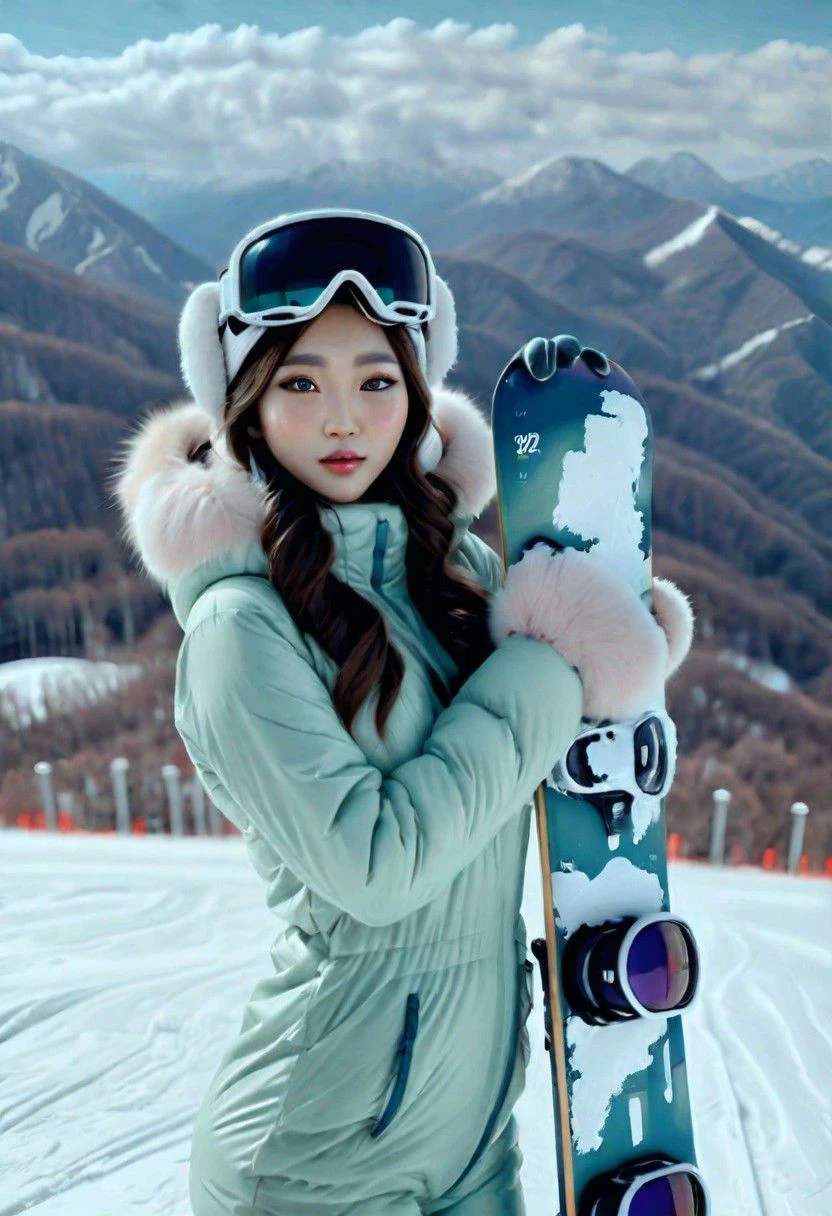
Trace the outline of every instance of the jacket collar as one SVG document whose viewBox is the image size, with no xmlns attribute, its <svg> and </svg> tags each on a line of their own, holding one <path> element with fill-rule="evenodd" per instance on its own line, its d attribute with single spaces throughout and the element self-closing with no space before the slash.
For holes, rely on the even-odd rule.
<svg viewBox="0 0 832 1216">
<path fill-rule="evenodd" d="M 182 628 L 198 596 L 216 580 L 240 573 L 268 577 L 267 559 L 258 537 L 269 507 L 266 491 L 237 463 L 215 430 L 211 416 L 188 399 L 151 411 L 125 440 L 117 461 L 114 491 L 123 519 L 122 534 L 151 579 L 165 589 Z M 321 521 L 334 540 L 333 574 L 354 586 L 387 590 L 404 580 L 408 525 L 400 505 L 387 502 L 334 503 L 320 511 Z M 496 494 L 496 475 L 490 426 L 473 400 L 460 390 L 437 385 L 431 389 L 433 416 L 443 434 L 444 450 L 435 472 L 447 480 L 457 492 L 452 549 Z M 214 444 L 195 459 L 200 447 L 211 440 Z"/>
<path fill-rule="evenodd" d="M 323 527 L 331 535 L 334 549 L 332 574 L 359 589 L 369 587 L 385 592 L 406 581 L 405 560 L 409 530 L 405 513 L 397 503 L 377 502 L 334 503 L 319 512 Z"/>
</svg>

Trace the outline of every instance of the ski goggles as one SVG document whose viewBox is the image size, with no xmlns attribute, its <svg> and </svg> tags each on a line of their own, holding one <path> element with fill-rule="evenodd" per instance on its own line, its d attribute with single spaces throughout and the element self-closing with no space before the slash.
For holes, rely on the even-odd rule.
<svg viewBox="0 0 832 1216">
<path fill-rule="evenodd" d="M 587 1185 L 581 1197 L 579 1216 L 708 1216 L 710 1208 L 709 1194 L 704 1178 L 698 1169 L 689 1163 L 674 1162 L 665 1158 L 646 1158 L 636 1162 L 629 1163 L 594 1179 Z"/>
<path fill-rule="evenodd" d="M 666 1018 L 690 1007 L 697 992 L 699 973 L 699 954 L 693 934 L 687 923 L 667 912 L 658 912 L 636 917 L 617 918 L 598 926 L 582 926 L 568 938 L 563 954 L 562 975 L 564 994 L 573 1012 L 591 1025 L 604 1025 L 640 1018 Z"/>
<path fill-rule="evenodd" d="M 573 741 L 552 771 L 552 783 L 564 794 L 593 803 L 604 815 L 608 832 L 620 831 L 635 799 L 643 797 L 663 798 L 669 790 L 675 774 L 677 735 L 673 720 L 664 712 L 653 711 L 637 718 L 615 722 L 601 722 L 581 732 Z"/>
<path fill-rule="evenodd" d="M 326 208 L 283 214 L 251 230 L 238 243 L 219 279 L 220 297 L 219 326 L 232 317 L 251 326 L 279 326 L 314 317 L 321 312 L 342 283 L 349 280 L 360 289 L 377 320 L 391 324 L 404 323 L 417 326 L 433 318 L 436 304 L 435 267 L 425 241 L 409 226 L 379 214 L 351 209 Z"/>
</svg>

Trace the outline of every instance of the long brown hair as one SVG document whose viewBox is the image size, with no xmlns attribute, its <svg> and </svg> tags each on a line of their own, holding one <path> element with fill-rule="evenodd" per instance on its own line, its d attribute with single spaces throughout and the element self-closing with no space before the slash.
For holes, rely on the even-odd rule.
<svg viewBox="0 0 832 1216">
<path fill-rule="evenodd" d="M 251 452 L 267 479 L 268 509 L 261 535 L 271 581 L 302 631 L 309 633 L 341 668 L 333 693 L 334 706 L 348 730 L 360 706 L 378 681 L 380 686 L 375 725 L 381 738 L 404 676 L 404 661 L 390 640 L 384 616 L 355 589 L 329 573 L 335 551 L 332 538 L 322 525 L 317 508 L 330 502 L 292 474 L 274 456 L 259 429 L 257 403 L 289 350 L 312 321 L 272 328 L 258 340 L 228 388 L 223 424 L 231 453 L 247 471 Z M 487 625 L 488 598 L 478 582 L 458 567 L 444 564 L 455 531 L 451 515 L 457 504 L 457 492 L 439 475 L 419 468 L 417 447 L 430 426 L 431 395 L 404 324 L 385 328 L 408 390 L 408 415 L 401 439 L 387 466 L 358 501 L 388 501 L 400 505 L 407 520 L 406 576 L 410 596 L 427 625 L 453 659 L 458 669 L 448 688 L 430 667 L 432 684 L 442 704 L 446 706 L 464 681 L 494 648 Z M 359 308 L 350 285 L 345 283 L 332 299 Z"/>
</svg>

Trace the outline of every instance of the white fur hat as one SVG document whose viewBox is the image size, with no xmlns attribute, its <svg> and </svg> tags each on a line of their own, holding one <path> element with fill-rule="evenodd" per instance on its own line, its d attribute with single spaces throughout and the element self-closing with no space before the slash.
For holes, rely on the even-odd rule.
<svg viewBox="0 0 832 1216">
<path fill-rule="evenodd" d="M 235 337 L 226 326 L 222 341 L 219 332 L 220 289 L 217 281 L 201 283 L 189 295 L 180 317 L 178 334 L 181 368 L 184 379 L 197 404 L 214 419 L 218 428 L 222 422 L 228 385 L 265 327 L 251 326 Z M 435 278 L 436 290 L 436 308 L 434 318 L 425 324 L 426 334 L 415 336 L 411 327 L 407 326 L 429 386 L 441 385 L 458 356 L 458 340 L 455 303 L 449 286 L 437 274 Z M 420 449 L 420 463 L 426 471 L 434 470 L 442 454 L 441 438 L 434 425 L 426 434 Z"/>
</svg>

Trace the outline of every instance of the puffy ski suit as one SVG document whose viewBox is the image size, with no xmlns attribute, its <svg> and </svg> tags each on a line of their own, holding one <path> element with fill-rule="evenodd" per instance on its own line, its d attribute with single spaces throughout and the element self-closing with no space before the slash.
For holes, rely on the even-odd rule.
<svg viewBox="0 0 832 1216">
<path fill-rule="evenodd" d="M 407 667 L 384 742 L 374 727 L 375 695 L 365 702 L 349 734 L 335 712 L 331 696 L 339 669 L 312 637 L 300 631 L 270 581 L 259 537 L 260 508 L 251 476 L 212 453 L 207 462 L 187 456 L 213 429 L 208 416 L 190 402 L 155 412 L 136 437 L 119 487 L 132 538 L 152 575 L 164 583 L 184 633 L 176 672 L 175 723 L 202 783 L 221 812 L 240 829 L 270 906 L 285 925 L 271 947 L 272 967 L 250 993 L 237 1039 L 226 1049 L 195 1120 L 189 1185 L 194 1216 L 298 1216 L 316 1213 L 455 1213 L 460 1216 L 524 1213 L 514 1105 L 523 1089 L 530 1050 L 527 1021 L 532 1005 L 532 965 L 520 910 L 533 792 L 581 725 L 582 685 L 577 671 L 549 644 L 518 633 L 507 637 L 443 708 L 431 686 L 428 667 L 447 679 L 456 668 L 408 596 L 405 570 L 408 525 L 401 508 L 388 502 L 335 504 L 320 513 L 336 547 L 333 572 L 378 607 Z M 495 490 L 490 429 L 474 403 L 458 390 L 435 388 L 433 409 L 447 442 L 439 468 L 459 492 L 452 560 L 493 592 L 503 580 L 500 558 L 468 527 Z"/>
</svg>

